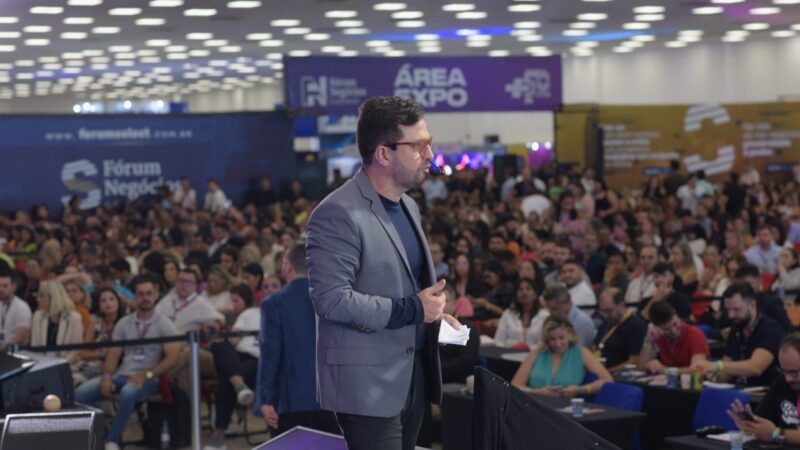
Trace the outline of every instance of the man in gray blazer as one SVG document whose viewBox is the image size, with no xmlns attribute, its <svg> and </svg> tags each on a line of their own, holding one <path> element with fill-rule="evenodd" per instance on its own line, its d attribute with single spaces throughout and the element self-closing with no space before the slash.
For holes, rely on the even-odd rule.
<svg viewBox="0 0 800 450">
<path fill-rule="evenodd" d="M 360 108 L 357 129 L 357 142 L 364 164 L 354 177 L 325 198 L 309 218 L 307 251 L 311 295 L 317 318 L 317 377 L 319 401 L 322 409 L 334 411 L 350 450 L 406 450 L 414 448 L 427 402 L 441 403 L 441 373 L 438 352 L 439 321 L 445 319 L 455 328 L 461 327 L 454 318 L 443 313 L 445 302 L 444 281 L 436 282 L 431 254 L 421 226 L 418 206 L 405 192 L 420 185 L 429 171 L 433 155 L 430 136 L 420 107 L 415 101 L 394 97 L 380 97 L 367 100 Z"/>
</svg>

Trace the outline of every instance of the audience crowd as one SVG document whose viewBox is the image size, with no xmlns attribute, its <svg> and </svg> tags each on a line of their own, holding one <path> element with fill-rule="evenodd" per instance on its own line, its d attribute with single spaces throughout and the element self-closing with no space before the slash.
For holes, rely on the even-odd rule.
<svg viewBox="0 0 800 450">
<path fill-rule="evenodd" d="M 743 174 L 730 173 L 723 182 L 710 182 L 703 172 L 687 173 L 675 162 L 669 175 L 649 178 L 642 187 L 613 190 L 589 168 L 581 173 L 523 170 L 521 174 L 491 174 L 485 169 L 459 171 L 448 177 L 430 178 L 410 194 L 419 204 L 437 275 L 447 279 L 447 310 L 479 331 L 465 348 L 442 351 L 444 380 L 463 382 L 477 363 L 479 343 L 530 350 L 513 382 L 523 388 L 550 395 L 571 396 L 596 392 L 614 371 L 631 364 L 658 374 L 671 368 L 744 385 L 767 385 L 782 380 L 780 356 L 796 357 L 782 340 L 800 321 L 794 301 L 800 288 L 800 176 L 778 180 L 747 167 Z M 41 206 L 0 215 L 0 346 L 43 346 L 164 336 L 195 330 L 259 330 L 262 324 L 260 304 L 304 273 L 296 263 L 289 281 L 283 259 L 289 250 L 304 242 L 305 224 L 318 199 L 307 198 L 299 181 L 279 197 L 265 176 L 241 203 L 229 201 L 217 180 L 210 180 L 203 204 L 198 204 L 198 193 L 185 177 L 176 193 L 163 190 L 159 197 L 83 211 L 77 198 L 57 212 Z M 155 392 L 161 377 L 184 389 L 188 388 L 188 354 L 185 346 L 152 346 L 59 352 L 72 365 L 78 398 L 90 403 L 119 391 L 123 409 Z M 221 380 L 214 435 L 218 437 L 228 425 L 234 400 L 245 405 L 254 401 L 259 354 L 267 349 L 254 338 L 203 343 L 200 357 L 202 377 Z M 109 440 L 118 445 L 128 416 L 118 411 Z M 707 339 L 725 341 L 724 358 L 713 362 Z M 267 421 L 275 426 L 274 410 L 266 409 Z M 263 325 L 281 326 L 271 317 Z M 584 385 L 586 372 L 597 376 Z"/>
</svg>

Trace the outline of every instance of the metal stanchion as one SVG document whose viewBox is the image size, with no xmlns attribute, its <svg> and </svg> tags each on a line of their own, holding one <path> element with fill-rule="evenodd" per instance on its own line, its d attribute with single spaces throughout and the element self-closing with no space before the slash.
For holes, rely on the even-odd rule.
<svg viewBox="0 0 800 450">
<path fill-rule="evenodd" d="M 190 355 L 191 387 L 191 410 L 192 446 L 193 450 L 201 450 L 200 400 L 200 378 L 199 355 L 199 337 L 197 331 L 189 331 Z"/>
</svg>

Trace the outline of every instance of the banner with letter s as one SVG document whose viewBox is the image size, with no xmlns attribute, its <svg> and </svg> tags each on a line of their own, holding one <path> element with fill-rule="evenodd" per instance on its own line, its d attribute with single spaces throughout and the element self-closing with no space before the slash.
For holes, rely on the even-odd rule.
<svg viewBox="0 0 800 450">
<path fill-rule="evenodd" d="M 56 211 L 72 197 L 77 195 L 81 200 L 81 209 L 88 209 L 118 201 L 134 201 L 140 198 L 157 195 L 160 186 L 165 185 L 175 188 L 181 176 L 187 176 L 198 193 L 198 207 L 202 207 L 207 178 L 217 178 L 229 199 L 239 203 L 254 179 L 267 174 L 276 188 L 289 182 L 294 173 L 295 157 L 292 148 L 292 129 L 290 120 L 280 113 L 236 113 L 168 116 L 125 115 L 119 116 L 8 116 L 0 120 L 0 158 L 4 172 L 0 185 L 0 210 L 27 209 L 36 204 L 44 204 Z"/>
<path fill-rule="evenodd" d="M 430 112 L 491 111 L 555 111 L 562 103 L 561 56 L 541 57 L 411 57 L 407 58 L 363 57 L 348 58 L 319 56 L 315 57 L 289 57 L 284 59 L 287 107 L 313 114 L 355 114 L 359 105 L 370 97 L 392 95 L 414 99 Z"/>
</svg>

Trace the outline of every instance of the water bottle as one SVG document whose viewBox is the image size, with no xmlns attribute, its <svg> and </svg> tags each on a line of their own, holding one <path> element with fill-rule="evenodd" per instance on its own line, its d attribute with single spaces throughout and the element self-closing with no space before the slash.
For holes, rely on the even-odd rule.
<svg viewBox="0 0 800 450">
<path fill-rule="evenodd" d="M 168 425 L 166 419 L 162 424 L 160 443 L 160 449 L 170 449 L 170 437 Z"/>
<path fill-rule="evenodd" d="M 740 432 L 729 432 L 730 442 L 731 446 L 730 447 L 731 450 L 743 450 L 743 434 Z"/>
</svg>

